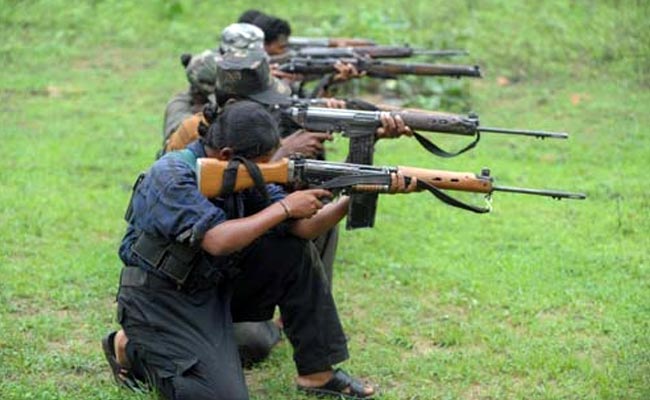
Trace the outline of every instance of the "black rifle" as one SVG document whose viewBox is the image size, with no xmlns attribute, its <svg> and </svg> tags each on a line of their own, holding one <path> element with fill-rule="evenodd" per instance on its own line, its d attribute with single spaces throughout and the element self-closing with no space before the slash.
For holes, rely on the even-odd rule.
<svg viewBox="0 0 650 400">
<path fill-rule="evenodd" d="M 533 130 L 510 129 L 480 126 L 478 117 L 475 113 L 467 116 L 432 111 L 398 110 L 387 111 L 391 116 L 399 116 L 414 132 L 414 136 L 427 150 L 436 155 L 449 158 L 460 154 L 474 147 L 480 139 L 480 132 L 497 133 L 512 135 L 532 136 L 542 138 L 568 139 L 568 133 Z M 294 106 L 283 109 L 283 114 L 291 119 L 296 124 L 308 130 L 323 132 L 340 132 L 351 139 L 350 144 L 350 155 L 355 158 L 358 153 L 366 154 L 353 162 L 372 164 L 372 146 L 365 147 L 367 143 L 374 144 L 376 128 L 381 127 L 380 111 L 370 111 L 316 107 L 310 104 L 323 105 L 323 99 L 294 99 Z M 460 151 L 453 153 L 448 153 L 432 143 L 425 137 L 416 132 L 423 131 L 469 136 L 474 136 L 474 141 Z"/>
<path fill-rule="evenodd" d="M 380 58 L 406 58 L 423 55 L 438 57 L 444 57 L 468 55 L 467 50 L 438 50 L 416 49 L 406 46 L 365 46 L 363 47 L 340 47 L 336 48 L 318 47 L 308 47 L 302 48 L 293 52 L 295 57 L 325 58 L 330 57 L 335 58 L 365 56 L 375 59 Z"/>
<path fill-rule="evenodd" d="M 400 75 L 435 76 L 443 76 L 459 78 L 462 77 L 471 77 L 478 78 L 482 77 L 479 65 L 426 64 L 428 63 L 400 63 L 375 60 L 368 57 L 317 58 L 301 57 L 293 57 L 279 66 L 279 70 L 283 72 L 307 75 L 323 75 L 338 72 L 334 66 L 338 62 L 354 65 L 359 72 L 365 71 L 367 76 L 386 79 L 396 79 Z"/>
<path fill-rule="evenodd" d="M 350 138 L 348 160 L 353 163 L 372 165 L 373 161 L 375 134 L 377 128 L 381 126 L 380 111 L 366 111 L 323 108 L 307 106 L 295 106 L 283 109 L 283 114 L 291 119 L 298 125 L 308 130 L 323 132 L 339 132 Z M 478 118 L 471 119 L 450 114 L 400 111 L 391 111 L 390 115 L 399 115 L 414 132 L 414 136 L 423 147 L 435 155 L 446 157 L 453 157 L 474 147 L 480 138 L 479 133 Z M 475 140 L 463 149 L 455 153 L 449 153 L 443 150 L 414 130 L 421 130 L 468 135 L 471 128 L 476 136 Z M 364 194 L 352 195 L 348 223 L 358 224 L 358 221 L 371 221 L 375 213 L 377 194 Z M 539 136 L 544 137 L 566 138 L 568 134 L 562 133 L 535 131 Z M 517 131 L 511 130 L 511 134 L 522 132 L 528 133 L 533 131 Z M 500 128 L 487 128 L 491 131 L 496 131 Z"/>
<path fill-rule="evenodd" d="M 422 191 L 427 190 L 439 199 L 449 205 L 477 213 L 488 213 L 491 207 L 480 207 L 464 203 L 446 194 L 443 190 L 453 190 L 480 193 L 484 193 L 488 196 L 497 191 L 545 196 L 557 199 L 586 199 L 586 194 L 551 190 L 520 188 L 494 185 L 488 169 L 484 169 L 479 175 L 467 172 L 458 172 L 408 167 L 373 166 L 358 164 L 330 162 L 299 158 L 295 159 L 284 159 L 274 163 L 256 165 L 265 183 L 275 183 L 300 188 L 324 188 L 335 193 L 354 194 L 374 194 L 385 193 L 389 191 L 392 173 L 401 172 L 405 177 L 406 183 L 410 182 L 410 178 L 417 177 L 417 190 Z M 237 161 L 222 161 L 212 158 L 200 158 L 197 162 L 197 174 L 199 188 L 202 194 L 211 198 L 219 196 L 224 188 L 224 174 L 226 170 L 237 171 L 230 190 L 235 192 L 254 187 L 256 183 L 245 166 Z M 365 220 L 352 220 L 348 214 L 347 229 L 374 226 L 374 211 L 373 207 L 368 213 L 369 218 Z"/>
</svg>

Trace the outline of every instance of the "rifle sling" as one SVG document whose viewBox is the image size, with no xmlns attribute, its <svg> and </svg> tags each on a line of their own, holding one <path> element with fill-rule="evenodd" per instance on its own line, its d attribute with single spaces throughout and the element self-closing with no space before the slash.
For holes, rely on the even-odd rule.
<svg viewBox="0 0 650 400">
<path fill-rule="evenodd" d="M 240 163 L 244 165 L 255 184 L 255 189 L 261 194 L 264 199 L 268 202 L 270 198 L 261 172 L 256 164 L 246 158 L 239 156 L 234 156 L 228 163 L 223 174 L 223 182 L 221 194 L 222 199 L 230 196 L 234 191 L 236 183 L 237 173 Z"/>
<path fill-rule="evenodd" d="M 310 94 L 308 98 L 312 99 L 315 98 L 320 97 L 322 92 L 326 92 L 332 82 L 333 78 L 333 74 L 327 74 L 321 78 Z"/>
<path fill-rule="evenodd" d="M 320 188 L 331 190 L 332 189 L 339 189 L 356 185 L 379 185 L 390 186 L 390 175 L 366 174 L 364 175 L 347 175 L 334 178 L 318 186 Z M 489 208 L 480 207 L 465 203 L 449 195 L 438 188 L 423 181 L 418 180 L 417 187 L 428 191 L 445 204 L 458 208 L 480 214 L 490 212 Z"/>
<path fill-rule="evenodd" d="M 443 191 L 434 186 L 422 181 L 418 180 L 417 185 L 418 188 L 425 189 L 427 190 L 440 200 L 446 204 L 454 207 L 481 214 L 490 212 L 489 208 L 475 206 L 470 204 L 465 203 L 449 195 Z"/>
<path fill-rule="evenodd" d="M 421 145 L 423 147 L 431 153 L 440 157 L 447 158 L 451 158 L 461 154 L 475 147 L 480 139 L 480 133 L 477 131 L 474 141 L 469 144 L 460 150 L 456 152 L 448 152 L 433 143 L 428 139 L 424 136 L 414 131 L 413 130 L 413 134 L 416 139 Z"/>
</svg>

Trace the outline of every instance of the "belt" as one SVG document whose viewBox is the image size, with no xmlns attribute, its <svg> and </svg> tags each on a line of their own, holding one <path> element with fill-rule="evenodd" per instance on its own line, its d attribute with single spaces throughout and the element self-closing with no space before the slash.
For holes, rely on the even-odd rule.
<svg viewBox="0 0 650 400">
<path fill-rule="evenodd" d="M 216 286 L 221 282 L 221 274 L 215 274 L 212 276 L 207 276 L 196 274 L 189 280 L 184 285 L 180 285 L 174 282 L 169 278 L 160 276 L 153 272 L 144 269 L 138 266 L 124 266 L 121 272 L 120 283 L 120 287 L 147 287 L 152 289 L 175 290 L 189 292 Z"/>
</svg>

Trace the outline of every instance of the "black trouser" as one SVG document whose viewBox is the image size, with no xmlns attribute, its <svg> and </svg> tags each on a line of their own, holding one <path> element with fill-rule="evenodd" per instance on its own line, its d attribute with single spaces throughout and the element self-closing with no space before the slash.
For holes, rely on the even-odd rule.
<svg viewBox="0 0 650 400">
<path fill-rule="evenodd" d="M 224 281 L 218 285 L 201 289 L 177 290 L 174 284 L 138 268 L 128 267 L 124 269 L 118 300 L 118 319 L 130 340 L 126 349 L 135 373 L 144 375 L 167 399 L 247 399 L 248 395 L 233 335 L 232 321 L 263 321 L 271 318 L 276 305 L 280 306 L 286 335 L 294 348 L 294 361 L 300 375 L 324 371 L 348 358 L 346 342 L 333 299 L 324 275 L 318 254 L 313 243 L 295 238 L 266 235 L 256 242 L 241 263 L 242 273 L 233 281 Z"/>
<path fill-rule="evenodd" d="M 333 266 L 335 259 L 339 236 L 338 229 L 338 225 L 335 226 L 314 240 L 314 242 L 320 254 L 326 276 L 331 290 L 333 277 Z"/>
<path fill-rule="evenodd" d="M 280 332 L 278 327 L 271 320 L 260 322 L 242 322 L 234 324 L 234 335 L 237 342 L 241 360 L 243 365 L 247 367 L 264 360 L 270 353 L 273 347 L 280 339 Z M 333 267 L 338 241 L 338 224 L 323 234 L 313 241 L 319 253 L 330 290 L 332 289 Z"/>
</svg>

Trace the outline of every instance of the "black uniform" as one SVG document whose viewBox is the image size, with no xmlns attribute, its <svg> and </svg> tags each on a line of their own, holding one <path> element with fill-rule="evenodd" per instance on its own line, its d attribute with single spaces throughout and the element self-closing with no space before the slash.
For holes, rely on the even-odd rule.
<svg viewBox="0 0 650 400">
<path fill-rule="evenodd" d="M 209 229 L 229 219 L 250 215 L 264 208 L 268 203 L 258 192 L 250 191 L 235 195 L 229 199 L 210 201 L 198 192 L 195 174 L 187 158 L 205 156 L 202 145 L 196 142 L 183 151 L 169 154 L 157 161 L 134 191 L 130 224 L 120 249 L 120 255 L 126 266 L 123 270 L 118 298 L 118 319 L 129 338 L 127 353 L 136 375 L 143 376 L 168 399 L 247 399 L 248 395 L 233 333 L 233 321 L 264 321 L 271 318 L 276 305 L 280 307 L 286 336 L 294 347 L 294 360 L 300 375 L 324 371 L 348 358 L 346 341 L 318 254 L 312 242 L 285 233 L 282 224 L 257 240 L 244 250 L 226 257 L 213 257 L 196 246 Z M 279 187 L 268 185 L 271 202 L 280 200 L 285 194 Z"/>
</svg>

